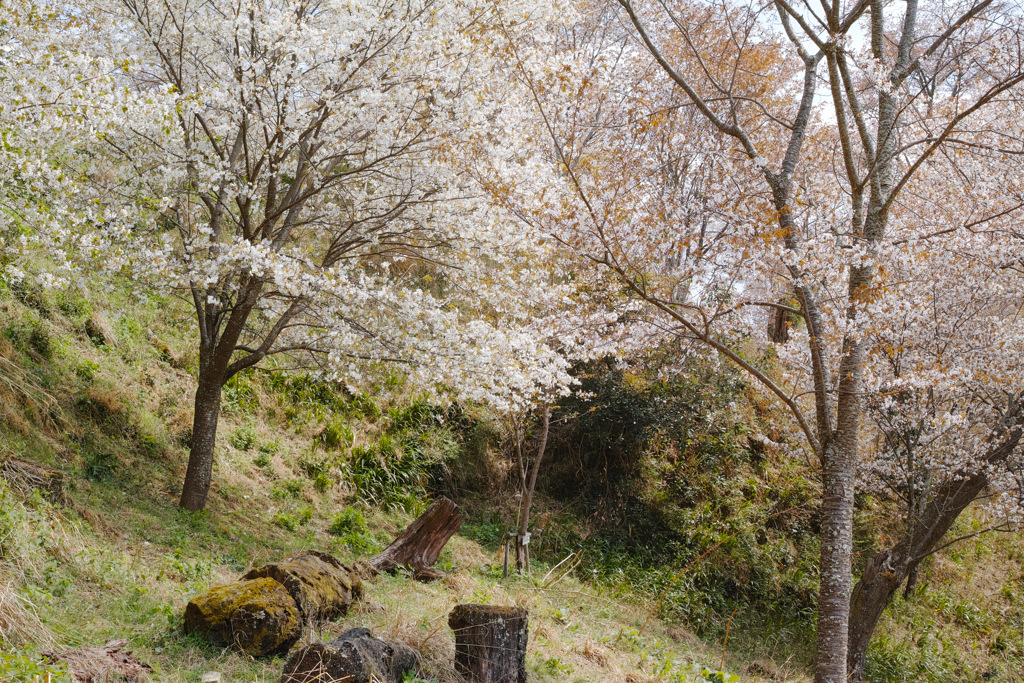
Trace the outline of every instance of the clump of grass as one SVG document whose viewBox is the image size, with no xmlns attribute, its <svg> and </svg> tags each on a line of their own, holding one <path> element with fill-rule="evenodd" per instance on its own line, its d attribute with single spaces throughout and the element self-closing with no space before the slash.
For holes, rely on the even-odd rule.
<svg viewBox="0 0 1024 683">
<path fill-rule="evenodd" d="M 235 448 L 241 451 L 248 451 L 253 449 L 257 442 L 257 435 L 254 424 L 248 423 L 233 431 L 229 438 L 229 443 Z"/>
<path fill-rule="evenodd" d="M 20 647 L 32 644 L 49 648 L 54 642 L 54 636 L 39 617 L 34 605 L 16 590 L 13 581 L 8 580 L 0 584 L 0 642 Z M 4 670 L 0 668 L 0 674 Z"/>
<path fill-rule="evenodd" d="M 380 546 L 370 531 L 369 526 L 364 515 L 359 509 L 349 506 L 338 513 L 327 528 L 327 532 L 336 537 L 348 548 L 354 552 L 361 554 L 369 554 L 378 551 Z"/>
<path fill-rule="evenodd" d="M 300 480 L 292 479 L 288 479 L 274 484 L 271 489 L 270 493 L 270 497 L 275 500 L 285 500 L 291 498 L 296 498 L 300 497 L 303 489 L 303 484 Z"/>
</svg>

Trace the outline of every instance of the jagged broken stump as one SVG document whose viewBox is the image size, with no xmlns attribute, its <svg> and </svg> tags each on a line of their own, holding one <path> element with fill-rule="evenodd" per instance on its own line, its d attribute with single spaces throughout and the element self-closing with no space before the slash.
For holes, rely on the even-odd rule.
<svg viewBox="0 0 1024 683">
<path fill-rule="evenodd" d="M 316 551 L 305 551 L 288 560 L 252 570 L 236 583 L 212 589 L 189 602 L 185 612 L 184 627 L 186 633 L 201 633 L 219 646 L 234 646 L 255 657 L 284 653 L 300 639 L 305 622 L 314 620 L 329 619 L 346 613 L 353 600 L 362 597 L 362 585 L 357 573 L 330 555 Z"/>
<path fill-rule="evenodd" d="M 437 560 L 441 551 L 465 520 L 466 516 L 457 505 L 446 497 L 442 496 L 437 499 L 392 542 L 384 551 L 365 562 L 365 566 L 373 573 L 390 572 L 399 567 L 407 567 L 413 571 L 413 578 L 422 581 L 429 581 L 443 577 L 445 573 L 431 567 Z"/>
<path fill-rule="evenodd" d="M 455 633 L 455 669 L 470 683 L 527 683 L 525 657 L 528 638 L 528 611 L 522 608 L 472 604 L 463 604 L 455 607 L 449 615 L 449 625 Z"/>
<path fill-rule="evenodd" d="M 284 667 L 281 683 L 322 683 L 328 681 L 352 683 L 402 683 L 406 673 L 416 668 L 418 659 L 415 651 L 406 645 L 377 638 L 366 628 L 356 628 L 346 632 L 333 641 L 315 644 L 298 650 L 290 656 Z"/>
</svg>

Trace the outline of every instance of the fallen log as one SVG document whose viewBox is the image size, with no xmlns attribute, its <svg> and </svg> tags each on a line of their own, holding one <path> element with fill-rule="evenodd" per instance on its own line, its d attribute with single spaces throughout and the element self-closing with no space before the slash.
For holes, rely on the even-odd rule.
<svg viewBox="0 0 1024 683">
<path fill-rule="evenodd" d="M 432 567 L 437 560 L 441 551 L 450 539 L 460 528 L 466 517 L 459 507 L 446 497 L 440 496 L 430 505 L 427 510 L 409 525 L 384 551 L 362 563 L 373 574 L 393 571 L 399 567 L 406 567 L 412 570 L 414 578 L 421 581 L 429 581 L 443 577 L 445 573 Z"/>
<path fill-rule="evenodd" d="M 185 634 L 198 633 L 203 634 L 216 645 L 223 647 L 235 646 L 256 658 L 286 652 L 301 637 L 303 622 L 301 613 L 288 589 L 272 578 L 263 577 L 214 588 L 190 601 L 186 607 L 184 619 Z"/>
</svg>

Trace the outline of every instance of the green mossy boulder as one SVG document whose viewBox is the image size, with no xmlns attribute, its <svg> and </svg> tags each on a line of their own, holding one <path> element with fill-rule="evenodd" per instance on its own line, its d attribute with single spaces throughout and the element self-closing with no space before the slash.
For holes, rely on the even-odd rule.
<svg viewBox="0 0 1024 683">
<path fill-rule="evenodd" d="M 185 610 L 184 629 L 187 634 L 202 633 L 215 644 L 223 647 L 235 645 L 255 658 L 285 652 L 300 638 L 302 631 L 302 617 L 290 592 L 279 582 L 271 578 L 257 578 L 215 588 L 189 602 Z"/>
<path fill-rule="evenodd" d="M 362 598 L 363 587 L 359 576 L 351 569 L 329 554 L 309 549 L 281 563 L 276 563 L 252 570 L 242 577 L 244 581 L 270 577 L 286 588 L 299 608 L 304 618 L 308 620 L 324 620 L 345 614 L 353 601 Z"/>
</svg>

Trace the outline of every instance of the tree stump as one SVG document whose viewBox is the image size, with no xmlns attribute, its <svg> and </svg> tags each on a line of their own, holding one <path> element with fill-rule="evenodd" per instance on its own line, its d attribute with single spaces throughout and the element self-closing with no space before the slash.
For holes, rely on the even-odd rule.
<svg viewBox="0 0 1024 683">
<path fill-rule="evenodd" d="M 458 506 L 446 497 L 441 496 L 432 503 L 425 512 L 412 523 L 381 553 L 368 560 L 365 564 L 372 573 L 389 572 L 401 566 L 412 569 L 414 578 L 421 581 L 428 581 L 443 577 L 444 573 L 431 567 L 437 560 L 441 551 L 455 532 L 460 528 L 465 519 L 465 515 Z"/>
<path fill-rule="evenodd" d="M 527 683 L 525 657 L 528 638 L 528 611 L 522 608 L 469 604 L 455 606 L 449 617 L 449 625 L 455 633 L 456 648 L 455 669 L 471 683 Z"/>
</svg>

